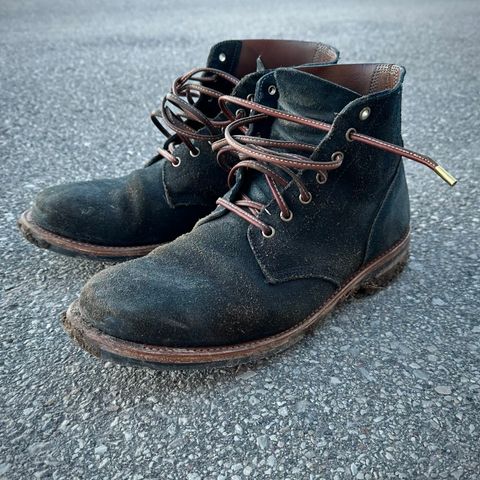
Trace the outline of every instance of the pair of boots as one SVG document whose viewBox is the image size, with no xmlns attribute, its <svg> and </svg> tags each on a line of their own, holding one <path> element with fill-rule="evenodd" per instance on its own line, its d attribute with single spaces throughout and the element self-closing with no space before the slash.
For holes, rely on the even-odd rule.
<svg viewBox="0 0 480 480">
<path fill-rule="evenodd" d="M 282 350 L 300 339 L 343 299 L 358 290 L 382 287 L 401 270 L 407 259 L 409 239 L 409 199 L 401 156 L 426 165 L 453 186 L 456 180 L 430 158 L 403 148 L 401 133 L 401 93 L 405 70 L 400 66 L 388 64 L 337 65 L 338 51 L 321 43 L 274 40 L 225 41 L 212 47 L 206 67 L 195 69 L 178 78 L 151 119 L 167 140 L 145 167 L 125 177 L 69 184 L 49 188 L 39 194 L 32 208 L 23 214 L 18 223 L 25 237 L 38 246 L 66 254 L 116 260 L 144 256 L 106 269 L 92 278 L 63 317 L 64 328 L 88 352 L 117 362 L 155 367 L 183 367 L 232 365 L 260 358 Z"/>
</svg>

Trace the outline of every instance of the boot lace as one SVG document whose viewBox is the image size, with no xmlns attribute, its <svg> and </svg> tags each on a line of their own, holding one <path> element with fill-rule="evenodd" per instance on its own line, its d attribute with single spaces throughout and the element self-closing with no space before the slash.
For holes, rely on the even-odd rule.
<svg viewBox="0 0 480 480">
<path fill-rule="evenodd" d="M 208 118 L 196 105 L 198 98 L 203 95 L 214 101 L 218 100 L 224 93 L 207 86 L 222 79 L 231 84 L 232 88 L 238 84 L 239 79 L 221 70 L 206 67 L 194 69 L 175 79 L 172 85 L 171 90 L 163 99 L 159 108 L 152 112 L 150 117 L 153 123 L 167 139 L 163 147 L 157 150 L 158 154 L 147 165 L 154 163 L 163 157 L 177 168 L 182 160 L 174 155 L 174 149 L 183 142 L 187 147 L 192 157 L 199 156 L 200 150 L 194 145 L 193 140 L 213 142 L 223 137 L 222 130 L 231 120 L 216 119 Z M 202 134 L 197 131 L 206 126 L 207 132 Z"/>
<path fill-rule="evenodd" d="M 240 169 L 251 169 L 263 174 L 273 197 L 279 208 L 281 220 L 289 222 L 293 219 L 293 214 L 279 189 L 286 187 L 292 181 L 299 190 L 299 201 L 304 204 L 309 204 L 313 197 L 296 171 L 310 170 L 317 172 L 316 179 L 320 185 L 328 180 L 328 172 L 341 166 L 345 155 L 340 151 L 334 152 L 328 162 L 311 161 L 309 157 L 318 145 L 287 141 L 268 139 L 256 136 L 247 135 L 248 127 L 255 123 L 263 121 L 269 117 L 277 118 L 314 128 L 327 133 L 333 128 L 331 124 L 281 111 L 250 101 L 224 94 L 219 100 L 220 108 L 231 122 L 225 127 L 224 138 L 213 143 L 213 150 L 217 152 L 217 160 L 222 164 L 226 155 L 235 155 L 239 161 L 230 169 L 228 177 L 229 187 L 233 185 L 236 171 Z M 359 142 L 387 152 L 396 154 L 424 165 L 433 170 L 451 186 L 455 185 L 456 179 L 429 157 L 373 137 L 358 133 L 355 129 L 351 128 L 346 131 L 346 141 L 351 142 Z M 269 213 L 264 204 L 251 199 L 242 193 L 240 198 L 234 202 L 219 197 L 217 204 L 231 211 L 261 230 L 263 237 L 272 237 L 275 233 L 275 229 L 258 218 L 262 211 Z M 227 107 L 227 102 L 250 110 L 250 116 L 236 119 Z M 305 156 L 297 152 L 306 152 Z M 294 149 L 295 153 L 287 152 Z M 240 133 L 234 133 L 237 129 Z"/>
</svg>

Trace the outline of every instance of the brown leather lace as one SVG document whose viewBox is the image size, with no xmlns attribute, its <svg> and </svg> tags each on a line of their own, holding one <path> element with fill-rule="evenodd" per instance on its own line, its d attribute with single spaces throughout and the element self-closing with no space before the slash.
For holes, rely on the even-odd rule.
<svg viewBox="0 0 480 480">
<path fill-rule="evenodd" d="M 286 187 L 292 180 L 299 190 L 299 200 L 305 204 L 311 201 L 312 197 L 299 175 L 290 169 L 317 171 L 317 183 L 326 183 L 328 176 L 328 172 L 341 166 L 345 154 L 340 151 L 334 152 L 329 162 L 318 162 L 298 153 L 289 153 L 284 150 L 291 150 L 312 153 L 318 146 L 304 143 L 268 139 L 247 135 L 248 125 L 264 120 L 268 117 L 277 118 L 314 128 L 324 132 L 330 132 L 332 124 L 280 111 L 251 101 L 227 95 L 223 95 L 219 100 L 220 108 L 231 121 L 224 129 L 225 138 L 214 143 L 213 148 L 216 152 L 220 163 L 226 153 L 233 153 L 240 159 L 230 170 L 228 180 L 231 187 L 235 172 L 242 168 L 248 168 L 264 174 L 266 181 L 279 208 L 281 220 L 290 221 L 293 215 L 281 193 L 279 187 Z M 352 128 L 346 132 L 346 140 L 350 142 L 359 142 L 387 152 L 399 155 L 425 165 L 436 172 L 443 179 L 452 186 L 456 183 L 455 179 L 432 159 L 426 156 L 396 145 L 357 132 Z M 267 207 L 263 204 L 252 200 L 244 193 L 238 201 L 231 202 L 223 198 L 217 199 L 217 204 L 233 212 L 260 229 L 265 237 L 272 237 L 275 232 L 274 228 L 260 220 L 257 215 Z M 227 107 L 227 102 L 258 113 L 235 120 L 231 112 Z M 237 128 L 242 134 L 232 134 Z"/>
<path fill-rule="evenodd" d="M 202 94 L 216 101 L 224 94 L 206 85 L 216 82 L 221 78 L 232 84 L 232 87 L 238 84 L 239 79 L 221 70 L 205 67 L 192 70 L 174 80 L 170 92 L 163 99 L 159 108 L 151 113 L 151 119 L 155 125 L 167 139 L 163 148 L 158 148 L 158 154 L 176 166 L 180 165 L 180 159 L 174 155 L 173 150 L 179 143 L 184 143 L 193 157 L 197 156 L 201 152 L 197 149 L 191 140 L 202 140 L 212 142 L 223 137 L 222 128 L 229 124 L 230 120 L 215 120 L 208 117 L 196 107 L 196 102 Z M 197 131 L 206 126 L 208 133 L 201 133 Z"/>
</svg>

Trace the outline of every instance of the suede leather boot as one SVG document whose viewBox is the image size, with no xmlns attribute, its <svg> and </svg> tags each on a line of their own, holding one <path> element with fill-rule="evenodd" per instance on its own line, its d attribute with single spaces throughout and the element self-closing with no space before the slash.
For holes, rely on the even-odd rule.
<svg viewBox="0 0 480 480">
<path fill-rule="evenodd" d="M 231 40 L 216 44 L 211 48 L 206 67 L 192 70 L 174 81 L 171 91 L 164 99 L 159 110 L 152 113 L 152 121 L 167 138 L 157 155 L 149 161 L 146 167 L 123 177 L 74 183 L 47 188 L 38 195 L 32 207 L 21 216 L 18 223 L 23 235 L 35 245 L 60 253 L 102 259 L 125 259 L 145 255 L 159 245 L 168 242 L 189 231 L 196 222 L 214 209 L 216 199 L 227 191 L 227 172 L 219 167 L 211 147 L 213 141 L 223 138 L 222 130 L 229 122 L 219 111 L 218 99 L 222 94 L 229 93 L 245 98 L 254 92 L 256 79 L 271 68 L 304 64 L 336 63 L 339 54 L 334 48 L 320 43 L 282 40 Z"/>
<path fill-rule="evenodd" d="M 84 348 L 95 355 L 122 363 L 156 367 L 188 367 L 232 365 L 264 357 L 284 349 L 300 339 L 342 300 L 360 289 L 373 290 L 383 286 L 400 272 L 407 259 L 409 243 L 409 199 L 402 157 L 424 164 L 453 186 L 455 179 L 428 157 L 403 148 L 401 134 L 401 95 L 404 69 L 397 65 L 368 64 L 278 69 L 263 76 L 257 83 L 254 102 L 226 95 L 219 100 L 227 117 L 237 108 L 248 109 L 251 115 L 233 121 L 225 130 L 225 139 L 214 143 L 221 164 L 233 155 L 239 157 L 228 175 L 232 189 L 218 201 L 217 209 L 199 222 L 191 232 L 141 258 L 104 270 L 91 279 L 63 318 L 65 329 Z"/>
</svg>

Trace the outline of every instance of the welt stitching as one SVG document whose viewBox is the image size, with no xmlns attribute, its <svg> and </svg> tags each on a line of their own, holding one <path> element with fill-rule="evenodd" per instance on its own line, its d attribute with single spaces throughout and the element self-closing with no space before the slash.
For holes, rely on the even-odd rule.
<svg viewBox="0 0 480 480">
<path fill-rule="evenodd" d="M 68 245 L 75 246 L 95 247 L 97 249 L 105 251 L 117 250 L 118 251 L 129 251 L 133 249 L 139 249 L 159 246 L 161 244 L 154 244 L 135 246 L 129 247 L 111 246 L 106 246 L 93 244 L 85 242 L 75 241 L 49 231 L 45 229 L 32 220 L 28 221 L 41 231 L 44 232 L 50 236 L 62 241 L 64 243 Z"/>
</svg>

